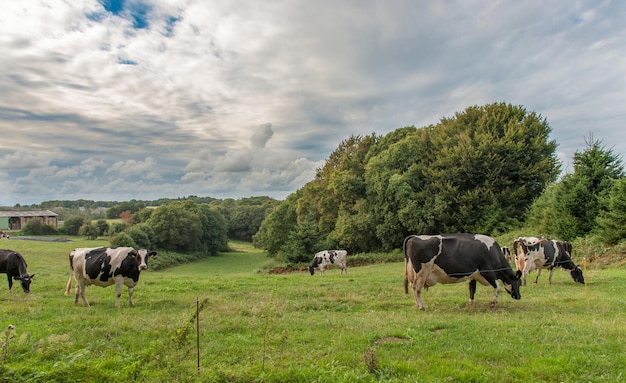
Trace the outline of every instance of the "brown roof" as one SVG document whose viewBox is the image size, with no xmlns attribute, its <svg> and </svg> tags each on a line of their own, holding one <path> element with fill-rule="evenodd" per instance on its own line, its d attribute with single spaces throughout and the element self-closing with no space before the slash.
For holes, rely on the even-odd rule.
<svg viewBox="0 0 626 383">
<path fill-rule="evenodd" d="M 17 210 L 15 211 L 0 211 L 0 217 L 30 217 L 53 216 L 57 216 L 59 215 L 49 210 L 41 210 L 25 211 L 21 211 Z"/>
</svg>

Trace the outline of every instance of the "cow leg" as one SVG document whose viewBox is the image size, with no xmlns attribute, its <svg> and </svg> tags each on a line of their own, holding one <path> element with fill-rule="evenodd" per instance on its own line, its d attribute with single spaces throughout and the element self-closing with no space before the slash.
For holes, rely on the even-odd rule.
<svg viewBox="0 0 626 383">
<path fill-rule="evenodd" d="M 415 271 L 412 264 L 410 260 L 406 264 L 405 277 L 410 281 L 413 292 L 414 298 L 417 306 L 419 310 L 424 311 L 427 309 L 423 302 L 421 295 L 421 291 L 424 286 L 425 282 L 425 275 L 429 274 L 425 271 L 426 265 L 422 265 L 422 269 L 418 272 Z M 430 268 L 427 269 L 430 271 Z"/>
<path fill-rule="evenodd" d="M 134 306 L 134 303 L 132 298 L 134 289 L 131 287 L 128 288 L 129 300 L 129 304 L 130 306 Z"/>
<path fill-rule="evenodd" d="M 472 279 L 469 283 L 470 305 L 473 305 L 474 303 L 474 297 L 476 290 L 476 285 L 477 287 L 476 280 Z"/>
<path fill-rule="evenodd" d="M 79 295 L 82 299 L 84 304 L 84 306 L 88 307 L 90 306 L 86 298 L 85 289 L 86 288 L 85 284 L 80 281 L 77 280 L 76 290 L 75 297 L 75 304 L 78 304 Z"/>
<path fill-rule="evenodd" d="M 541 268 L 537 268 L 536 278 L 535 279 L 534 283 L 535 285 L 538 284 L 538 280 L 540 276 L 542 268 L 541 270 Z"/>
<path fill-rule="evenodd" d="M 119 308 L 120 304 L 120 300 L 122 293 L 123 284 L 123 280 L 116 279 L 115 284 L 116 291 L 116 295 L 115 308 Z"/>
<path fill-rule="evenodd" d="M 493 297 L 491 304 L 492 309 L 493 308 L 496 308 L 498 301 L 499 293 L 501 288 L 498 280 L 495 280 L 494 294 Z"/>
<path fill-rule="evenodd" d="M 9 273 L 7 273 L 8 283 L 9 287 L 9 291 L 11 291 L 13 283 L 13 282 L 12 278 Z"/>
<path fill-rule="evenodd" d="M 552 273 L 554 273 L 554 268 L 552 267 L 551 266 L 550 271 L 548 274 L 548 284 L 551 285 L 552 285 Z"/>
</svg>

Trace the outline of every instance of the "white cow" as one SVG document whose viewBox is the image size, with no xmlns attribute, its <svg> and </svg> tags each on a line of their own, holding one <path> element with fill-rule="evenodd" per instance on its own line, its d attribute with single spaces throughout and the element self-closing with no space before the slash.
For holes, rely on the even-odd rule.
<svg viewBox="0 0 626 383">
<path fill-rule="evenodd" d="M 86 286 L 93 285 L 104 287 L 112 285 L 116 286 L 116 297 L 115 308 L 119 307 L 123 284 L 128 287 L 129 299 L 129 305 L 133 306 L 133 289 L 137 285 L 141 271 L 147 269 L 148 258 L 156 256 L 157 252 L 149 252 L 145 249 L 136 250 L 131 247 L 119 247 L 115 248 L 102 247 L 98 248 L 78 248 L 71 251 L 69 256 L 70 268 L 70 276 L 66 287 L 65 296 L 70 294 L 73 277 L 76 281 L 75 305 L 81 296 L 85 306 L 89 306 L 85 293 Z"/>
<path fill-rule="evenodd" d="M 341 274 L 347 274 L 347 250 L 324 250 L 315 254 L 312 262 L 309 268 L 310 274 L 314 276 L 314 270 L 317 266 L 320 270 L 320 274 L 324 274 L 326 267 L 334 265 L 338 266 L 341 270 Z"/>
</svg>

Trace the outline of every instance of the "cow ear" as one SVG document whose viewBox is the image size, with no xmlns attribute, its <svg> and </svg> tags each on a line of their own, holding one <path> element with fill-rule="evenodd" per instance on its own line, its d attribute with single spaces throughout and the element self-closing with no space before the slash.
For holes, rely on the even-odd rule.
<svg viewBox="0 0 626 383">
<path fill-rule="evenodd" d="M 149 253 L 148 256 L 151 257 L 155 257 L 157 254 L 157 252 L 153 251 Z"/>
<path fill-rule="evenodd" d="M 521 270 L 517 270 L 516 275 L 515 273 L 516 279 L 520 279 L 521 275 L 522 277 L 522 272 Z"/>
<path fill-rule="evenodd" d="M 34 278 L 35 274 L 33 274 L 29 276 L 31 279 Z"/>
</svg>

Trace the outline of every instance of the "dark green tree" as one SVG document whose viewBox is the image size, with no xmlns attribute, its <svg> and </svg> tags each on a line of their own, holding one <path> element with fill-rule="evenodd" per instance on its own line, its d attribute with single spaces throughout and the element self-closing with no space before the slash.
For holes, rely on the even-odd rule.
<svg viewBox="0 0 626 383">
<path fill-rule="evenodd" d="M 556 186 L 554 193 L 554 210 L 558 212 L 553 221 L 555 235 L 563 240 L 570 240 L 590 233 L 596 224 L 596 219 L 601 211 L 600 200 L 607 197 L 613 185 L 612 181 L 625 176 L 621 158 L 603 145 L 601 140 L 595 139 L 591 135 L 586 141 L 587 147 L 583 152 L 576 151 L 573 160 L 574 169 L 572 173 L 565 175 Z"/>
<path fill-rule="evenodd" d="M 255 247 L 266 250 L 271 257 L 278 257 L 291 232 L 295 229 L 297 224 L 296 203 L 302 192 L 300 190 L 295 193 L 291 194 L 286 200 L 281 202 L 267 217 L 262 223 L 258 232 L 253 237 L 253 243 Z"/>
<path fill-rule="evenodd" d="M 87 239 L 93 240 L 97 239 L 98 235 L 98 229 L 94 223 L 93 225 L 90 221 L 85 221 L 79 230 L 79 235 L 81 235 L 87 237 Z"/>
<path fill-rule="evenodd" d="M 195 210 L 195 204 L 191 201 L 175 202 L 156 208 L 147 222 L 158 235 L 155 244 L 158 248 L 175 251 L 198 251 L 202 249 L 202 224 Z"/>
<path fill-rule="evenodd" d="M 600 238 L 609 244 L 614 245 L 626 239 L 626 178 L 621 178 L 613 181 L 613 185 L 609 191 L 608 195 L 600 200 L 601 209 L 599 215 L 596 220 L 597 224 L 597 232 Z"/>
<path fill-rule="evenodd" d="M 84 217 L 74 216 L 65 220 L 61 229 L 62 232 L 68 235 L 79 235 L 79 231 L 84 222 Z"/>
</svg>

